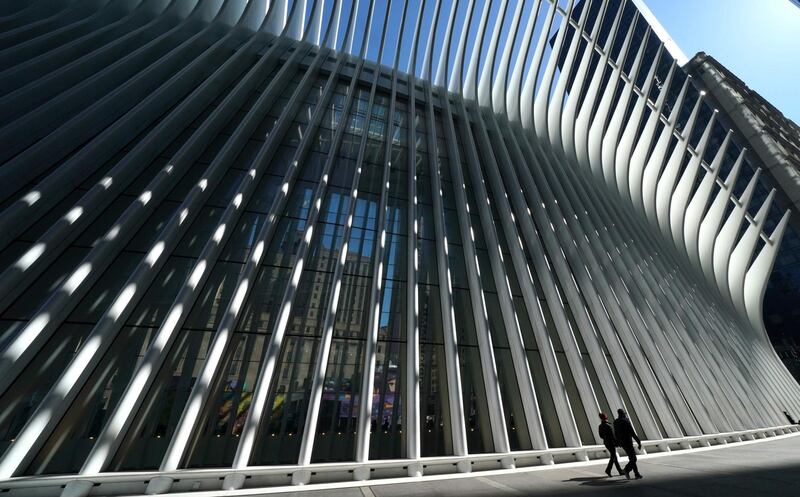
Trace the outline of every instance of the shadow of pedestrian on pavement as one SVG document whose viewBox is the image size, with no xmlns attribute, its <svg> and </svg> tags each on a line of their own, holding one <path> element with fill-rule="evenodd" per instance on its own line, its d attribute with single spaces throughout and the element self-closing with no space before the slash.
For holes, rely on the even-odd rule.
<svg viewBox="0 0 800 497">
<path fill-rule="evenodd" d="M 561 481 L 564 482 L 574 482 L 579 483 L 586 486 L 611 486 L 628 483 L 630 481 L 626 479 L 611 479 L 604 477 L 596 476 L 598 477 L 577 477 Z"/>
</svg>

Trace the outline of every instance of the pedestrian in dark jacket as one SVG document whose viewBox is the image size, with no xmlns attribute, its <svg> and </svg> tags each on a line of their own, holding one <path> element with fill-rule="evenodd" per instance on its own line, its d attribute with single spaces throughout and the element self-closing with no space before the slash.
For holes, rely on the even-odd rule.
<svg viewBox="0 0 800 497">
<path fill-rule="evenodd" d="M 636 441 L 640 450 L 642 447 L 641 441 L 637 435 L 626 413 L 623 409 L 618 409 L 618 417 L 614 422 L 614 432 L 616 439 L 618 445 L 623 448 L 629 460 L 623 471 L 626 477 L 630 480 L 630 472 L 633 471 L 636 479 L 641 479 L 642 477 L 638 470 L 637 463 L 637 456 L 633 446 L 633 441 Z"/>
<path fill-rule="evenodd" d="M 610 455 L 610 458 L 607 466 L 605 472 L 611 478 L 611 470 L 614 465 L 621 476 L 624 474 L 623 470 L 619 464 L 616 449 L 616 441 L 613 428 L 608 419 L 608 416 L 604 413 L 600 413 L 599 416 L 601 420 L 599 427 L 599 435 L 603 442 L 603 443 Z"/>
</svg>

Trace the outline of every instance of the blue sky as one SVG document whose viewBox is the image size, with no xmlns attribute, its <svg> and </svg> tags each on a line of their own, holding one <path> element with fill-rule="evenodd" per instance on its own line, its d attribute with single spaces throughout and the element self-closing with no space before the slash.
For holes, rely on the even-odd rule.
<svg viewBox="0 0 800 497">
<path fill-rule="evenodd" d="M 683 51 L 690 59 L 697 51 L 704 51 L 713 56 L 736 74 L 750 87 L 758 92 L 790 118 L 800 125 L 800 8 L 788 0 L 645 0 L 647 5 Z"/>
</svg>

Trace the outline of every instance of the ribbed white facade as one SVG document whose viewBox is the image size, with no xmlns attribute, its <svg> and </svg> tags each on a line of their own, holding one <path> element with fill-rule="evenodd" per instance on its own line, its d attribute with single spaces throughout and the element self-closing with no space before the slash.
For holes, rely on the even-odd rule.
<svg viewBox="0 0 800 497">
<path fill-rule="evenodd" d="M 667 451 L 790 433 L 783 411 L 800 413 L 800 389 L 771 348 L 762 323 L 762 298 L 789 216 L 769 231 L 765 226 L 773 195 L 753 203 L 760 175 L 741 178 L 745 156 L 674 60 L 632 2 L 621 0 L 438 1 L 45 0 L 8 3 L 0 14 L 0 249 L 0 450 L 0 487 L 16 495 L 87 495 L 247 488 L 513 467 L 601 457 L 596 414 L 626 408 L 648 451 Z"/>
</svg>

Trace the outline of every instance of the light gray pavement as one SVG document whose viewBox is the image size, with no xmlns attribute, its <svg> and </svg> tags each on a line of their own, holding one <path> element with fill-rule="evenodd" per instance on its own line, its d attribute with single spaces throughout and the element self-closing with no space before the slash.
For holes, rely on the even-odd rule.
<svg viewBox="0 0 800 497">
<path fill-rule="evenodd" d="M 406 483 L 379 484 L 357 487 L 270 494 L 270 497 L 400 497 L 434 496 L 449 497 L 564 496 L 633 496 L 653 497 L 686 496 L 709 497 L 800 496 L 800 436 L 789 436 L 774 440 L 742 444 L 708 450 L 682 451 L 667 455 L 640 459 L 639 468 L 645 479 L 628 481 L 623 477 L 606 478 L 604 474 L 605 460 L 579 466 L 569 465 L 531 471 L 521 470 L 504 474 L 484 475 L 477 473 L 465 478 L 431 480 Z"/>
</svg>

